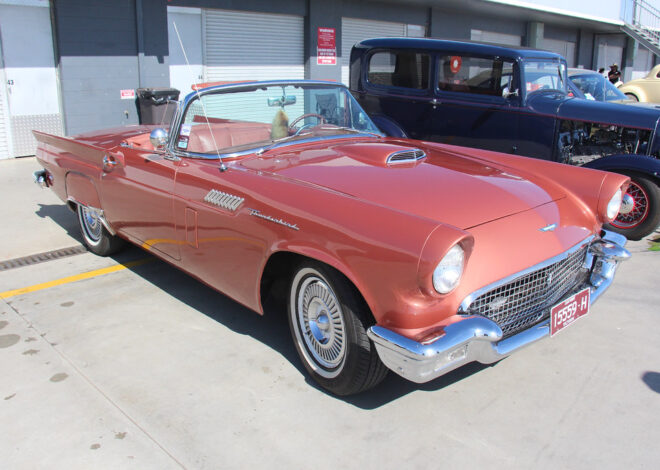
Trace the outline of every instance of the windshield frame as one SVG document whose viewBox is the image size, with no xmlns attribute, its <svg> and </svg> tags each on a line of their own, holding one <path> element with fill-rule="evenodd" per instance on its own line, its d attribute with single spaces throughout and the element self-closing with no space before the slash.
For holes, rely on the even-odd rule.
<svg viewBox="0 0 660 470">
<path fill-rule="evenodd" d="M 597 72 L 586 71 L 583 73 L 570 73 L 569 78 L 575 87 L 581 92 L 584 97 L 583 99 L 587 99 L 595 101 L 606 102 L 613 102 L 631 100 L 605 77 Z M 574 82 L 572 78 L 589 78 L 594 77 L 598 82 L 599 86 L 603 88 L 603 100 L 599 100 L 589 93 L 593 97 L 591 98 L 586 97 L 587 93 Z M 614 92 L 617 98 L 612 99 L 607 99 L 608 90 Z"/>
<path fill-rule="evenodd" d="M 521 62 L 520 73 L 521 71 L 521 88 L 526 97 L 533 93 L 540 91 L 542 92 L 562 93 L 565 97 L 568 93 L 568 83 L 567 85 L 568 76 L 567 72 L 568 68 L 565 59 L 557 57 L 558 58 L 524 58 Z M 528 82 L 527 78 L 528 74 L 531 74 L 527 67 L 528 64 L 538 64 L 540 63 L 548 63 L 557 64 L 557 67 L 561 69 L 557 75 L 560 79 L 558 81 L 562 84 L 563 88 L 542 88 L 535 90 L 528 90 Z"/>
<path fill-rule="evenodd" d="M 182 158 L 187 158 L 211 160 L 228 160 L 255 153 L 260 150 L 270 149 L 302 143 L 345 138 L 367 137 L 384 136 L 365 111 L 360 106 L 345 85 L 339 83 L 314 80 L 277 80 L 270 81 L 242 82 L 216 86 L 196 90 L 188 94 L 182 102 L 180 102 L 170 128 L 168 138 L 167 151 L 173 155 Z M 245 92 L 270 87 L 284 87 L 282 86 L 307 87 L 326 87 L 330 89 L 342 88 L 348 98 L 352 113 L 356 108 L 363 114 L 369 125 L 380 133 L 354 129 L 355 132 L 332 135 L 312 136 L 305 137 L 306 133 L 300 134 L 299 139 L 290 140 L 285 138 L 282 142 L 272 140 L 266 144 L 255 145 L 249 148 L 223 152 L 224 149 L 218 149 L 213 153 L 198 153 L 177 148 L 175 144 L 179 138 L 186 114 L 193 103 L 204 96 L 212 94 Z M 225 147 L 225 149 L 232 149 L 232 147 Z"/>
</svg>

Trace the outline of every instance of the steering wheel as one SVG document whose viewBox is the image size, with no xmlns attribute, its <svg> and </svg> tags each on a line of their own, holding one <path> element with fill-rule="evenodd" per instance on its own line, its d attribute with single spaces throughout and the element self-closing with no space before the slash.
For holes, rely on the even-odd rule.
<svg viewBox="0 0 660 470">
<path fill-rule="evenodd" d="M 316 117 L 319 121 L 319 125 L 325 124 L 325 119 L 322 115 L 315 113 L 307 113 L 298 117 L 291 122 L 289 126 L 289 133 L 297 134 L 305 128 L 310 126 L 311 124 L 301 126 L 299 129 L 295 129 L 295 124 L 308 117 Z"/>
</svg>

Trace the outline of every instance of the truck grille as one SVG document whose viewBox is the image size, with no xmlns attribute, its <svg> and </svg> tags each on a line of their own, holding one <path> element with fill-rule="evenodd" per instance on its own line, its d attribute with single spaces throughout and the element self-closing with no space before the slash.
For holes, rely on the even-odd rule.
<svg viewBox="0 0 660 470">
<path fill-rule="evenodd" d="M 583 285 L 587 280 L 590 271 L 583 267 L 588 248 L 586 245 L 568 254 L 565 258 L 536 270 L 513 279 L 505 284 L 498 286 L 478 296 L 467 308 L 465 313 L 480 315 L 490 319 L 498 324 L 506 337 L 510 336 L 549 317 L 550 308 L 560 300 L 568 293 Z"/>
</svg>

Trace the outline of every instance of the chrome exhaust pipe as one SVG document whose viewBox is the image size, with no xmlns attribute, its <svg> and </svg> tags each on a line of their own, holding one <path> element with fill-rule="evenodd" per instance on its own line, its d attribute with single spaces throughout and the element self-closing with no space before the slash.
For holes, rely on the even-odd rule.
<svg viewBox="0 0 660 470">
<path fill-rule="evenodd" d="M 42 188 L 47 188 L 51 185 L 50 176 L 46 170 L 42 169 L 34 172 L 33 173 L 34 182 Z"/>
</svg>

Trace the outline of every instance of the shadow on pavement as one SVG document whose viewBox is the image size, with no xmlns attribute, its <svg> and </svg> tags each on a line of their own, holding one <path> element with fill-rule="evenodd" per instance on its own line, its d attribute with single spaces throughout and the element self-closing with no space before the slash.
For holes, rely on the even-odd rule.
<svg viewBox="0 0 660 470">
<path fill-rule="evenodd" d="M 645 372 L 642 376 L 643 381 L 649 388 L 655 392 L 660 394 L 660 373 L 656 372 Z"/>
<path fill-rule="evenodd" d="M 76 214 L 69 209 L 66 204 L 43 204 L 39 203 L 39 209 L 34 213 L 41 218 L 48 218 L 66 230 L 67 234 L 82 244 L 82 239 L 76 218 Z"/>
</svg>

